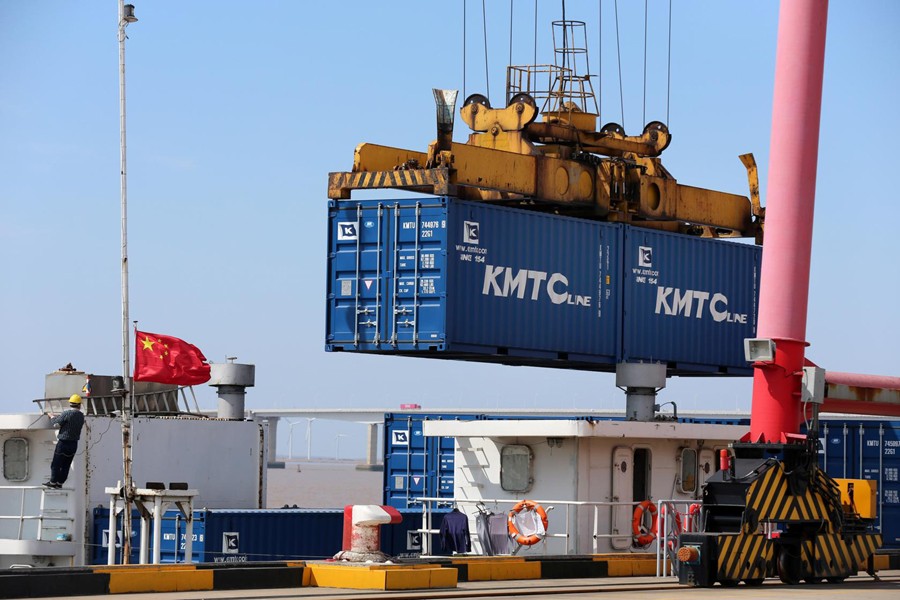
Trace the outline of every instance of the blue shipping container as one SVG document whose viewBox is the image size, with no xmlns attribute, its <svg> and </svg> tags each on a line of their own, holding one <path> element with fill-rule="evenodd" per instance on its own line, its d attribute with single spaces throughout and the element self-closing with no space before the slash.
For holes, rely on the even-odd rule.
<svg viewBox="0 0 900 600">
<path fill-rule="evenodd" d="M 864 479 L 877 481 L 878 494 L 878 519 L 876 524 L 883 536 L 884 548 L 900 548 L 900 421 L 865 420 L 852 420 L 829 418 L 821 420 L 820 429 L 820 465 L 833 478 Z"/>
<path fill-rule="evenodd" d="M 621 229 L 613 225 L 443 198 L 427 198 L 392 201 L 331 201 L 327 336 L 327 349 L 395 353 L 537 365 L 594 367 L 615 364 L 618 342 L 618 270 Z"/>
<path fill-rule="evenodd" d="M 454 437 L 426 438 L 423 434 L 423 422 L 430 420 L 473 420 L 480 417 L 473 415 L 446 415 L 438 413 L 387 413 L 384 418 L 384 467 L 384 504 L 400 509 L 420 507 L 421 503 L 416 498 L 425 497 L 452 498 L 454 493 Z"/>
<path fill-rule="evenodd" d="M 757 322 L 758 287 L 761 258 L 760 248 L 752 245 L 704 239 L 634 227 L 625 227 L 625 269 L 622 361 L 658 361 L 668 363 L 670 374 L 708 371 L 712 374 L 750 373 L 750 369 L 743 352 L 743 339 L 755 337 Z"/>
<path fill-rule="evenodd" d="M 327 509 L 230 510 L 224 509 L 198 510 L 194 512 L 192 555 L 194 562 L 224 563 L 293 560 L 328 559 L 341 550 L 343 539 L 343 508 Z M 390 556 L 411 555 L 421 552 L 421 536 L 414 531 L 422 527 L 422 510 L 401 510 L 402 523 L 382 527 L 381 550 Z M 161 528 L 162 540 L 160 553 L 162 563 L 183 563 L 185 556 L 185 524 L 179 511 L 172 509 L 164 514 Z M 95 507 L 93 529 L 95 542 L 91 556 L 92 564 L 107 564 L 107 549 L 99 542 L 107 540 L 109 510 Z M 444 512 L 438 511 L 432 515 L 432 528 L 440 528 Z M 139 537 L 133 543 L 132 564 L 138 563 Z M 133 531 L 140 532 L 140 522 L 136 512 L 133 519 Z"/>
<path fill-rule="evenodd" d="M 667 363 L 670 374 L 751 374 L 743 356 L 743 338 L 755 336 L 760 247 L 660 233 L 627 226 L 462 201 L 443 197 L 396 200 L 350 200 L 329 202 L 329 265 L 326 349 L 495 362 L 507 364 L 612 371 L 617 362 L 647 360 Z"/>
</svg>

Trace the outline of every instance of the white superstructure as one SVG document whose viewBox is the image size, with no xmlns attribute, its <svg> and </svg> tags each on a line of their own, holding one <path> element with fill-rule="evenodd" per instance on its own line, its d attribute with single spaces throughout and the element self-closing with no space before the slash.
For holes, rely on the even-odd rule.
<svg viewBox="0 0 900 600">
<path fill-rule="evenodd" d="M 116 412 L 115 399 L 95 396 L 84 399 L 85 423 L 68 479 L 61 489 L 44 489 L 41 484 L 48 480 L 57 435 L 46 413 L 0 415 L 0 569 L 12 566 L 62 566 L 81 565 L 89 562 L 95 545 L 104 546 L 109 532 L 94 540 L 92 510 L 97 507 L 109 507 L 110 498 L 104 489 L 117 485 L 123 478 L 123 451 L 121 421 Z M 150 483 L 184 483 L 198 492 L 193 504 L 197 508 L 261 508 L 265 506 L 268 423 L 263 421 L 219 419 L 173 412 L 164 392 L 157 391 L 137 404 L 139 410 L 132 423 L 132 475 L 137 488 Z M 52 398 L 68 396 L 70 388 L 83 386 L 85 373 L 70 371 L 48 375 L 47 400 L 40 402 L 49 413 L 59 404 Z M 93 378 L 95 389 L 104 385 Z"/>
<path fill-rule="evenodd" d="M 483 502 L 486 509 L 495 512 L 509 511 L 511 505 L 525 498 L 554 505 L 549 517 L 551 536 L 538 545 L 521 550 L 552 554 L 589 554 L 595 552 L 653 550 L 635 546 L 631 530 L 635 504 L 648 499 L 658 504 L 665 500 L 679 500 L 678 510 L 684 513 L 688 504 L 700 497 L 702 483 L 717 469 L 716 453 L 746 432 L 745 426 L 654 421 L 573 420 L 568 418 L 507 420 L 435 420 L 422 423 L 425 437 L 455 437 L 454 497 L 459 508 L 470 515 L 470 530 L 474 532 L 477 502 Z"/>
</svg>

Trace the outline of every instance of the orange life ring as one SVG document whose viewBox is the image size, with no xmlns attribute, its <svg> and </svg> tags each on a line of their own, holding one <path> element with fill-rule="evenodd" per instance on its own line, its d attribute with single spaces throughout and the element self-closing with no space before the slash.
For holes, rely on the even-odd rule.
<svg viewBox="0 0 900 600">
<path fill-rule="evenodd" d="M 533 501 L 529 500 L 523 500 L 514 505 L 508 516 L 508 533 L 518 544 L 528 546 L 536 544 L 544 538 L 536 534 L 525 536 L 521 534 L 515 524 L 514 516 L 524 510 L 534 510 L 539 516 L 546 532 L 548 525 L 548 518 L 545 510 L 540 505 Z"/>
<path fill-rule="evenodd" d="M 688 513 L 689 518 L 688 522 L 690 531 L 699 531 L 699 521 L 701 509 L 701 504 L 697 503 L 694 503 L 690 505 Z"/>
<path fill-rule="evenodd" d="M 666 520 L 666 521 L 672 529 L 673 534 L 677 536 L 679 534 L 683 531 L 681 513 L 677 509 L 673 509 L 673 515 Z M 666 505 L 664 504 L 660 507 L 659 514 L 662 515 L 666 515 L 667 513 Z"/>
<path fill-rule="evenodd" d="M 658 521 L 658 513 L 656 505 L 651 500 L 644 500 L 636 506 L 633 514 L 632 527 L 633 536 L 637 545 L 642 546 L 648 545 L 657 537 L 656 533 Z M 642 524 L 643 516 L 645 511 L 649 512 L 651 516 L 651 524 L 649 529 L 646 533 L 642 533 Z"/>
</svg>

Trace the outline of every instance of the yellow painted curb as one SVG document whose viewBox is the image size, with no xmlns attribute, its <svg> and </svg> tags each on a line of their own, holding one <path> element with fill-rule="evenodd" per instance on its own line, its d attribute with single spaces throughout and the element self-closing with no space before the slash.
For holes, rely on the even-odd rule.
<svg viewBox="0 0 900 600">
<path fill-rule="evenodd" d="M 874 564 L 875 570 L 886 570 L 890 569 L 890 556 L 886 555 L 874 555 Z M 863 564 L 860 570 L 865 570 L 866 566 L 867 565 Z"/>
<path fill-rule="evenodd" d="M 656 565 L 655 561 L 641 560 L 632 562 L 632 574 L 635 576 L 654 576 L 656 573 Z"/>
<path fill-rule="evenodd" d="M 208 590 L 213 590 L 213 570 L 165 570 L 140 572 L 136 570 L 110 572 L 109 593 L 162 592 Z"/>
<path fill-rule="evenodd" d="M 416 568 L 406 568 L 402 566 L 380 565 L 351 566 L 346 565 L 307 565 L 310 586 L 352 589 L 396 590 L 427 589 L 438 587 L 457 587 L 457 569 L 446 569 L 429 565 L 415 565 Z"/>
<path fill-rule="evenodd" d="M 632 563 L 625 561 L 616 560 L 612 561 L 607 561 L 607 577 L 629 577 L 633 575 L 632 567 Z"/>
<path fill-rule="evenodd" d="M 435 568 L 430 573 L 431 580 L 430 584 L 430 588 L 456 588 L 458 584 L 458 570 L 454 568 Z"/>
</svg>

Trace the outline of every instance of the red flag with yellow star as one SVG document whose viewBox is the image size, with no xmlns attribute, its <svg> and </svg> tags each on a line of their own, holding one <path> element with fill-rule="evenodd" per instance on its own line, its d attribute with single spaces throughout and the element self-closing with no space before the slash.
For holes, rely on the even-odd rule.
<svg viewBox="0 0 900 600">
<path fill-rule="evenodd" d="M 181 385 L 192 385 L 206 383 L 210 378 L 210 368 L 203 353 L 195 346 L 175 337 L 136 331 L 134 380 Z"/>
</svg>

